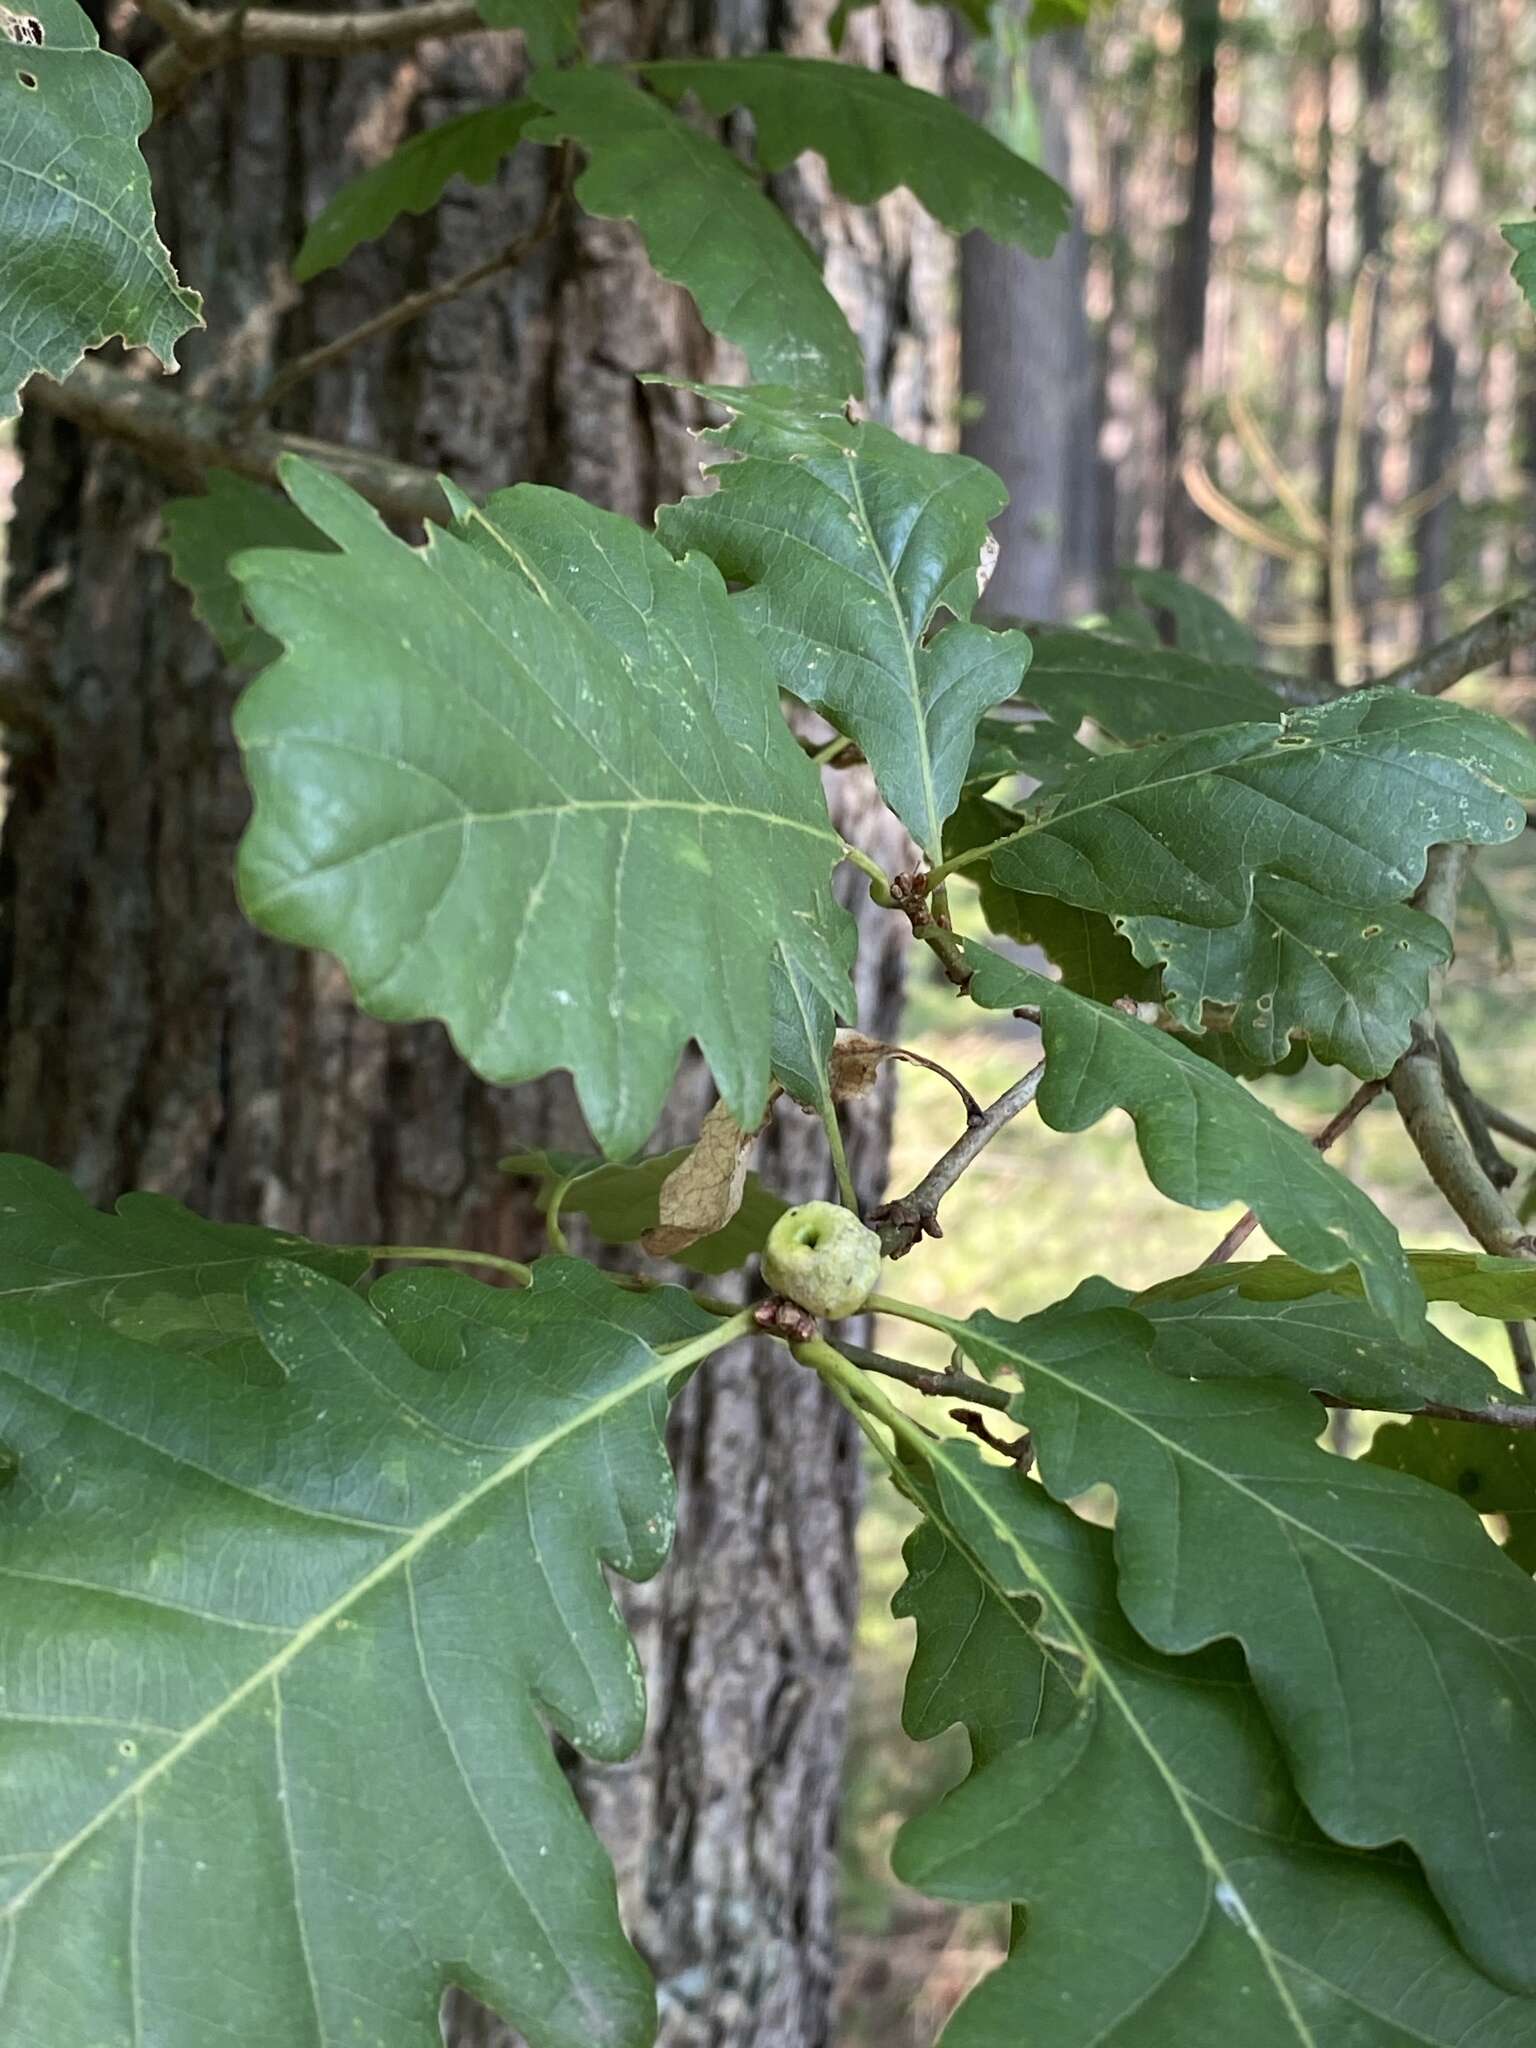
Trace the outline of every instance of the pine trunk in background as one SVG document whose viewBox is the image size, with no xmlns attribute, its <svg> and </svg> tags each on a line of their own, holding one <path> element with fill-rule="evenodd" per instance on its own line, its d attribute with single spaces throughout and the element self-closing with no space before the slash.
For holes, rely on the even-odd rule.
<svg viewBox="0 0 1536 2048">
<path fill-rule="evenodd" d="M 1080 211 L 1049 262 L 976 233 L 964 239 L 961 256 L 961 386 L 965 400 L 961 448 L 999 473 L 1011 499 L 996 529 L 1002 552 L 987 594 L 987 609 L 995 615 L 1048 620 L 1093 608 L 1100 601 L 1096 358 L 1084 304 L 1089 245 Z M 1040 36 L 1013 75 L 977 77 L 969 63 L 957 67 L 951 90 L 969 111 L 1017 142 L 1030 130 L 1028 154 L 1075 193 L 1082 189 L 1081 166 L 1074 164 L 1074 130 L 1081 126 L 1086 54 L 1082 32 L 1064 31 Z M 1021 36 L 1029 5 L 1004 0 L 1014 20 L 990 47 L 995 51 Z"/>
<path fill-rule="evenodd" d="M 1438 101 L 1442 146 L 1435 180 L 1432 212 L 1441 237 L 1432 272 L 1427 345 L 1428 406 L 1418 437 L 1415 491 L 1428 491 L 1446 484 L 1459 452 L 1463 386 L 1477 349 L 1476 262 L 1483 229 L 1473 108 L 1473 21 L 1464 0 L 1442 0 L 1438 12 L 1443 64 Z M 1442 591 L 1451 574 L 1453 524 L 1459 489 L 1444 489 L 1416 526 L 1414 590 L 1417 599 L 1419 644 L 1430 644 L 1446 631 Z"/>
<path fill-rule="evenodd" d="M 0 875 L 5 977 L 0 1138 L 65 1170 L 97 1201 L 134 1186 L 169 1191 L 213 1217 L 262 1221 L 343 1241 L 460 1243 L 520 1256 L 537 1248 L 534 1218 L 494 1164 L 512 1146 L 581 1142 L 563 1082 L 492 1092 L 467 1076 L 438 1027 L 385 1028 L 355 1013 L 335 965 L 261 940 L 238 918 L 230 869 L 247 802 L 228 733 L 235 687 L 157 553 L 159 510 L 170 486 L 125 454 L 33 417 L 11 544 L 11 582 L 39 633 L 55 745 L 15 753 Z M 622 1773 L 581 1775 L 581 1790 L 615 1851 L 628 1923 L 660 1982 L 667 2048 L 822 2048 L 832 2035 L 840 1771 L 855 1590 L 852 1537 L 859 1464 L 847 1419 L 810 1376 L 768 1350 L 741 1352 L 695 1380 L 674 1418 L 683 1515 L 673 1564 L 630 1602 L 653 1690 L 646 1750 Z M 184 388 L 241 402 L 262 386 L 274 363 L 502 244 L 544 204 L 547 156 L 524 150 L 488 188 L 463 187 L 297 297 L 286 272 L 304 224 L 340 182 L 418 128 L 516 93 L 525 67 L 516 38 L 475 37 L 342 65 L 266 59 L 214 73 L 149 144 L 164 232 L 185 277 L 206 292 L 211 333 L 184 343 Z M 475 493 L 530 477 L 640 519 L 697 479 L 685 404 L 634 379 L 646 368 L 698 377 L 720 368 L 685 299 L 654 281 L 628 228 L 575 218 L 524 266 L 333 369 L 289 402 L 282 424 L 445 470 Z M 918 438 L 929 425 L 927 371 L 948 291 L 944 246 L 902 197 L 855 219 L 804 179 L 784 181 L 859 326 L 886 418 Z M 744 50 L 825 40 L 819 13 L 745 0 L 653 32 L 666 49 Z M 890 0 L 854 19 L 849 54 L 941 86 L 949 29 L 943 14 Z M 900 1006 L 900 921 L 866 907 L 859 976 L 865 1028 L 891 1036 Z M 829 1191 L 818 1130 L 796 1113 L 772 1132 L 764 1171 L 798 1197 Z M 890 1103 L 883 1089 L 852 1110 L 849 1153 L 866 1196 L 882 1186 Z M 832 793 L 842 828 L 897 865 L 858 776 L 838 776 Z M 586 17 L 598 53 L 643 55 L 631 6 L 598 5 Z M 710 1090 L 696 1066 L 681 1077 L 669 1130 L 696 1129 Z M 465 2009 L 449 2022 L 459 2044 L 507 2037 Z"/>
<path fill-rule="evenodd" d="M 1182 459 L 1192 397 L 1198 387 L 1205 336 L 1207 295 L 1210 275 L 1217 62 L 1221 22 L 1218 0 L 1184 0 L 1182 54 L 1188 117 L 1178 156 L 1185 176 L 1183 212 L 1174 231 L 1173 256 L 1166 275 L 1162 345 L 1159 357 L 1159 402 L 1161 421 L 1161 565 L 1177 571 L 1184 561 L 1198 515 L 1182 483 Z"/>
</svg>

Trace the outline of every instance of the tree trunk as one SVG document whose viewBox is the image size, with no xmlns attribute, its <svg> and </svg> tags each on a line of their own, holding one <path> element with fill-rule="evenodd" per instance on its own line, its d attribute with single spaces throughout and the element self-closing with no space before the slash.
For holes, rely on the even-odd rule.
<svg viewBox="0 0 1536 2048">
<path fill-rule="evenodd" d="M 513 1145 L 581 1143 L 572 1096 L 562 1080 L 497 1092 L 471 1079 L 436 1026 L 389 1029 L 354 1012 L 335 964 L 263 941 L 237 915 L 230 866 L 247 804 L 228 732 L 234 685 L 156 552 L 165 480 L 61 423 L 28 418 L 10 575 L 38 630 L 54 744 L 15 751 L 0 873 L 5 991 L 0 1137 L 68 1171 L 95 1200 L 134 1186 L 167 1190 L 214 1217 L 256 1220 L 350 1242 L 456 1242 L 518 1256 L 538 1247 L 534 1218 L 494 1162 Z M 815 1381 L 768 1349 L 736 1353 L 694 1380 L 674 1419 L 683 1516 L 673 1564 L 629 1602 L 653 1688 L 645 1754 L 618 1774 L 577 1773 L 583 1793 L 615 1851 L 628 1924 L 660 1981 L 666 2048 L 814 2048 L 830 2039 L 837 1889 L 836 1833 L 854 1583 L 851 1534 L 859 1463 L 846 1418 Z M 286 271 L 304 223 L 341 182 L 417 128 L 515 93 L 525 69 L 516 38 L 479 36 L 343 65 L 265 59 L 215 72 L 149 143 L 164 231 L 184 276 L 207 294 L 209 333 L 183 344 L 183 388 L 241 401 L 262 386 L 275 358 L 335 334 L 412 287 L 452 274 L 535 218 L 544 200 L 547 154 L 522 150 L 487 188 L 455 186 L 435 214 L 408 220 L 297 298 Z M 697 479 L 685 402 L 634 380 L 643 368 L 697 376 L 719 367 L 686 299 L 655 282 L 629 229 L 576 216 L 521 268 L 333 368 L 289 400 L 282 423 L 445 470 L 475 493 L 528 477 L 559 485 L 640 520 Z M 878 404 L 907 433 L 927 428 L 925 369 L 947 290 L 941 243 L 901 198 L 857 218 L 789 179 L 870 352 Z M 943 76 L 945 18 L 889 0 L 854 21 L 852 52 L 933 84 Z M 809 7 L 723 0 L 711 35 L 684 9 L 668 49 L 781 47 L 821 30 Z M 865 905 L 859 975 L 865 1028 L 889 1036 L 900 1008 L 899 922 Z M 814 1122 L 794 1113 L 772 1133 L 763 1170 L 795 1196 L 824 1192 L 828 1177 Z M 866 1196 L 883 1181 L 889 1102 L 883 1089 L 851 1111 L 850 1153 Z M 642 54 L 636 9 L 604 2 L 586 16 L 601 55 Z M 889 859 L 866 784 L 832 777 L 841 826 Z M 696 1129 L 710 1090 L 690 1063 L 668 1116 L 672 1132 Z M 450 2039 L 488 2039 L 481 2020 L 460 2011 Z"/>
<path fill-rule="evenodd" d="M 1178 570 L 1185 558 L 1197 514 L 1182 482 L 1182 460 L 1192 401 L 1199 387 L 1206 328 L 1206 306 L 1210 273 L 1217 64 L 1221 17 L 1214 0 L 1183 0 L 1183 59 L 1189 121 L 1179 154 L 1187 169 L 1183 212 L 1176 229 L 1173 256 L 1168 272 L 1159 368 L 1161 427 L 1161 563 L 1165 569 Z"/>
<path fill-rule="evenodd" d="M 967 403 L 962 449 L 996 470 L 1009 490 L 1009 504 L 996 529 L 1003 549 L 986 597 L 988 609 L 999 615 L 1043 620 L 1092 609 L 1099 601 L 1096 433 L 1097 356 L 1084 307 L 1089 241 L 1079 214 L 1048 262 L 976 233 L 965 238 L 961 259 L 961 384 Z M 956 79 L 955 92 L 975 117 L 1010 130 L 1031 114 L 1037 162 L 1076 193 L 1082 186 L 1073 173 L 1073 131 L 1084 119 L 1085 38 L 1076 31 L 1051 33 L 1035 40 L 1017 81 L 974 78 L 968 64 Z M 1010 105 L 1015 94 L 1028 99 L 1027 109 Z"/>
</svg>

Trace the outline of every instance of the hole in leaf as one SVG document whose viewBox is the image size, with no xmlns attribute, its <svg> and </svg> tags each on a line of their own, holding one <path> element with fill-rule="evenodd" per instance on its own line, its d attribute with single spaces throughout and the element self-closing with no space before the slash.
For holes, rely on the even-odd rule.
<svg viewBox="0 0 1536 2048">
<path fill-rule="evenodd" d="M 12 42 L 32 46 L 43 46 L 45 35 L 42 25 L 35 17 L 10 13 L 5 7 L 0 7 L 0 31 Z"/>
<path fill-rule="evenodd" d="M 21 71 L 16 75 L 23 87 L 33 91 L 38 88 L 38 81 L 35 75 L 26 71 Z"/>
<path fill-rule="evenodd" d="M 1362 928 L 1361 936 L 1365 939 L 1370 939 L 1381 934 L 1382 927 L 1378 924 L 1369 924 Z"/>
</svg>

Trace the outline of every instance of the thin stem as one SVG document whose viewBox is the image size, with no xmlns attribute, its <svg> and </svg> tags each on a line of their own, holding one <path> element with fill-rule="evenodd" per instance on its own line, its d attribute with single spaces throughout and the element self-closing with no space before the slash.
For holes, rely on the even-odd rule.
<svg viewBox="0 0 1536 2048">
<path fill-rule="evenodd" d="M 934 1329 L 947 1336 L 953 1341 L 953 1330 L 949 1319 L 918 1304 L 876 1292 L 867 1298 L 860 1312 L 886 1315 Z"/>
<path fill-rule="evenodd" d="M 485 31 L 488 26 L 473 0 L 424 0 L 401 8 L 328 13 L 305 13 L 266 8 L 199 9 L 181 0 L 141 0 L 141 11 L 167 31 L 169 42 L 151 55 L 141 72 L 154 100 L 157 118 L 172 110 L 193 80 L 210 70 L 247 55 L 271 54 L 308 57 L 344 57 L 362 51 L 408 47 L 426 39 Z"/>
<path fill-rule="evenodd" d="M 526 1264 L 502 1256 L 475 1250 L 417 1245 L 374 1245 L 366 1248 L 371 1260 L 401 1260 L 482 1266 L 506 1273 L 520 1284 L 529 1285 L 533 1279 L 532 1269 Z"/>
<path fill-rule="evenodd" d="M 551 1249 L 558 1254 L 565 1255 L 569 1254 L 569 1244 L 560 1222 L 560 1215 L 565 1196 L 580 1176 L 571 1174 L 559 1178 L 554 1182 L 545 1207 L 545 1230 Z"/>
<path fill-rule="evenodd" d="M 1388 1085 L 1383 1077 L 1364 1082 L 1336 1114 L 1310 1141 L 1318 1151 L 1325 1153 L 1353 1124 L 1364 1110 Z M 1245 1213 L 1202 1262 L 1202 1266 L 1218 1265 L 1228 1261 L 1257 1227 L 1257 1217 L 1251 1208 Z"/>
<path fill-rule="evenodd" d="M 562 149 L 561 160 L 539 219 L 524 233 L 515 237 L 499 252 L 430 287 L 411 293 L 349 330 L 288 362 L 240 415 L 238 425 L 242 428 L 254 422 L 288 393 L 365 344 L 420 319 L 433 310 L 522 262 L 552 234 L 561 216 L 568 191 L 569 151 Z"/>
<path fill-rule="evenodd" d="M 828 1096 L 821 1105 L 820 1114 L 830 1153 L 842 1205 L 857 1215 L 860 1207 L 835 1106 Z"/>
<path fill-rule="evenodd" d="M 205 402 L 176 395 L 165 387 L 170 380 L 145 381 L 86 359 L 62 382 L 35 375 L 24 389 L 27 403 L 93 433 L 128 443 L 143 459 L 185 480 L 189 473 L 217 466 L 262 483 L 274 483 L 281 457 L 298 453 L 342 478 L 386 516 L 401 521 L 448 521 L 450 508 L 435 475 L 371 452 L 262 428 L 238 434 L 233 415 Z"/>
<path fill-rule="evenodd" d="M 896 1259 L 905 1255 L 925 1236 L 942 1237 L 937 1214 L 939 1202 L 997 1134 L 1035 1098 L 1043 1077 L 1046 1063 L 1042 1058 L 980 1115 L 938 1160 L 910 1193 L 876 1210 L 870 1221 L 877 1226 L 885 1256 Z"/>
<path fill-rule="evenodd" d="M 874 900 L 883 907 L 892 907 L 891 878 L 879 864 L 859 848 L 847 842 L 842 843 L 842 857 L 861 870 L 871 881 Z"/>
<path fill-rule="evenodd" d="M 865 1370 L 893 1379 L 924 1395 L 939 1399 L 958 1399 L 1001 1412 L 1008 1410 L 1011 1397 L 1004 1389 L 994 1387 L 976 1376 L 959 1371 L 941 1372 L 924 1369 L 888 1355 L 849 1343 L 839 1343 L 841 1351 Z"/>
<path fill-rule="evenodd" d="M 741 1310 L 726 1321 L 675 1348 L 668 1348 L 664 1354 L 678 1370 L 684 1370 L 738 1339 L 759 1334 L 751 1310 Z"/>
<path fill-rule="evenodd" d="M 1411 1046 L 1393 1068 L 1389 1083 L 1407 1134 L 1435 1183 L 1470 1234 L 1486 1250 L 1505 1256 L 1536 1257 L 1536 1237 L 1528 1232 L 1500 1189 L 1488 1177 L 1473 1146 L 1453 1113 L 1434 1022 L 1433 1003 L 1414 1020 Z M 1414 899 L 1415 906 L 1437 917 L 1448 930 L 1454 930 L 1457 897 L 1470 853 L 1465 846 L 1438 846 L 1431 849 L 1425 881 Z"/>
<path fill-rule="evenodd" d="M 845 766 L 859 765 L 864 759 L 862 752 L 843 734 L 834 734 L 832 738 L 819 747 L 810 750 L 813 764 L 819 767 L 832 765 Z M 850 760 L 838 759 L 851 753 L 854 758 Z"/>
<path fill-rule="evenodd" d="M 1390 671 L 1382 680 L 1384 684 L 1429 695 L 1439 695 L 1469 675 L 1504 660 L 1517 647 L 1536 641 L 1536 592 L 1501 605 L 1455 635 Z"/>
<path fill-rule="evenodd" d="M 1536 1150 L 1536 1130 L 1520 1121 L 1484 1098 L 1478 1097 L 1478 1104 L 1485 1122 L 1493 1130 L 1525 1148 Z"/>
<path fill-rule="evenodd" d="M 1536 1398 L 1536 1354 L 1533 1350 L 1529 1332 L 1524 1322 L 1509 1322 L 1505 1326 L 1513 1361 L 1521 1387 L 1528 1400 Z M 1536 1410 L 1532 1410 L 1530 1421 L 1519 1423 L 1514 1426 L 1536 1428 Z"/>
<path fill-rule="evenodd" d="M 1518 1177 L 1518 1169 L 1501 1154 L 1495 1142 L 1481 1103 L 1466 1081 L 1454 1043 L 1443 1029 L 1437 1026 L 1435 1035 L 1448 1097 L 1483 1172 L 1495 1188 L 1508 1189 Z"/>
</svg>

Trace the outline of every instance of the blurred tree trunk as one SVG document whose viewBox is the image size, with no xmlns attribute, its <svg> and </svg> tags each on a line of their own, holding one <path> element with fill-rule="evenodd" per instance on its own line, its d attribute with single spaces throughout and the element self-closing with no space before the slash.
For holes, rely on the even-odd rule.
<svg viewBox="0 0 1536 2048">
<path fill-rule="evenodd" d="M 965 238 L 961 254 L 961 386 L 964 396 L 961 447 L 999 473 L 1010 493 L 1010 503 L 997 528 L 1002 553 L 986 598 L 992 613 L 1044 620 L 1091 608 L 1099 602 L 1096 350 L 1085 311 L 1088 239 L 1079 210 L 1068 233 L 1048 262 L 976 233 Z M 1084 117 L 1085 39 L 1079 30 L 1042 35 L 1030 44 L 1027 60 L 1008 65 L 998 53 L 982 76 L 967 62 L 957 70 L 952 90 L 976 118 L 989 122 L 1074 192 L 1082 190 L 1073 165 L 1073 133 Z M 1029 0 L 1005 0 L 1006 26 L 989 47 L 996 54 L 1022 37 Z"/>
<path fill-rule="evenodd" d="M 494 1092 L 467 1075 L 438 1027 L 386 1028 L 355 1013 L 334 963 L 269 944 L 241 923 L 230 870 L 247 803 L 228 733 L 234 685 L 156 552 L 166 480 L 59 423 L 28 419 L 10 579 L 42 637 L 55 745 L 14 753 L 0 882 L 5 981 L 0 1136 L 67 1171 L 98 1201 L 134 1186 L 170 1191 L 203 1211 L 359 1242 L 453 1242 L 521 1256 L 538 1244 L 531 1210 L 494 1164 L 513 1145 L 581 1142 L 565 1082 Z M 695 1380 L 674 1417 L 683 1513 L 674 1563 L 630 1602 L 653 1691 L 645 1753 L 623 1772 L 577 1778 L 615 1852 L 628 1924 L 659 1978 L 667 2048 L 815 2048 L 831 2039 L 840 1772 L 855 1588 L 856 1438 L 812 1377 L 768 1351 L 738 1353 Z M 422 126 L 514 94 L 524 69 L 517 39 L 478 36 L 344 65 L 260 60 L 214 73 L 148 142 L 167 241 L 208 302 L 209 332 L 184 344 L 184 387 L 240 402 L 262 387 L 275 358 L 340 332 L 409 289 L 456 272 L 538 215 L 548 156 L 524 149 L 486 189 L 456 185 L 435 214 L 409 219 L 299 297 L 286 273 L 304 223 L 342 180 Z M 285 406 L 283 424 L 446 470 L 476 493 L 525 477 L 559 485 L 641 520 L 697 480 L 685 401 L 634 381 L 644 368 L 700 377 L 719 366 L 686 300 L 653 279 L 628 228 L 574 217 L 521 268 L 328 371 Z M 785 180 L 855 316 L 887 416 L 909 434 L 928 429 L 926 374 L 947 291 L 943 246 L 903 197 L 856 218 L 806 180 Z M 812 6 L 723 0 L 651 35 L 667 48 L 754 49 L 820 33 Z M 854 21 L 852 54 L 940 83 L 949 28 L 942 14 L 890 0 Z M 860 979 L 865 1028 L 890 1036 L 900 1008 L 899 921 L 865 907 Z M 773 1130 L 764 1169 L 800 1197 L 827 1190 L 824 1150 L 813 1122 L 794 1113 Z M 850 1154 L 867 1196 L 883 1182 L 889 1103 L 884 1088 L 851 1111 Z M 831 792 L 842 829 L 894 859 L 865 782 L 843 774 Z M 601 0 L 586 21 L 600 53 L 643 55 L 636 9 Z M 696 1129 L 710 1090 L 689 1063 L 668 1119 L 671 1134 Z M 459 2012 L 455 2040 L 489 2039 L 481 2019 Z"/>
<path fill-rule="evenodd" d="M 1478 351 L 1476 267 L 1483 225 L 1473 102 L 1473 24 L 1466 0 L 1441 0 L 1438 12 L 1442 61 L 1436 93 L 1441 143 L 1430 216 L 1440 225 L 1441 237 L 1432 272 L 1430 313 L 1427 328 L 1427 406 L 1418 435 L 1414 490 L 1424 491 L 1446 484 L 1458 455 L 1465 382 L 1470 378 Z M 1448 487 L 1437 497 L 1415 527 L 1415 587 L 1420 645 L 1431 643 L 1445 632 L 1443 589 L 1451 574 L 1454 515 L 1460 492 Z"/>
<path fill-rule="evenodd" d="M 1191 405 L 1198 391 L 1204 345 L 1211 256 L 1217 55 L 1222 22 L 1218 0 L 1184 0 L 1181 58 L 1187 114 L 1175 156 L 1184 177 L 1184 194 L 1166 277 L 1162 345 L 1159 357 L 1159 404 L 1161 427 L 1161 564 L 1167 569 L 1181 568 L 1198 515 L 1182 482 L 1182 458 Z"/>
</svg>

